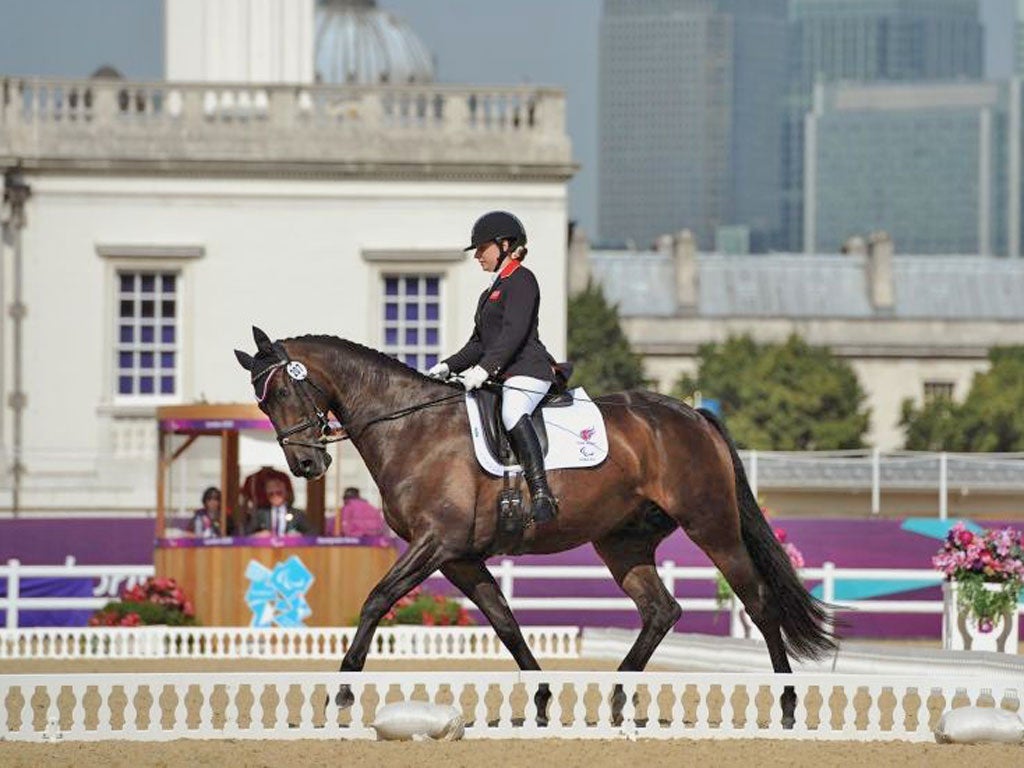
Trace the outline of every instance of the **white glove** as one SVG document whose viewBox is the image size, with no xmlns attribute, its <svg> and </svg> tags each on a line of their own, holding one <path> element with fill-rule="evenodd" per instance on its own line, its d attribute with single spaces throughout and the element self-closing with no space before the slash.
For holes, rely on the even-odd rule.
<svg viewBox="0 0 1024 768">
<path fill-rule="evenodd" d="M 489 376 L 486 370 L 480 366 L 476 365 L 462 373 L 462 382 L 467 392 L 480 388 L 487 380 Z"/>
<path fill-rule="evenodd" d="M 431 378 L 444 380 L 450 377 L 450 369 L 448 364 L 444 362 L 439 362 L 433 366 L 428 370 L 426 375 Z"/>
</svg>

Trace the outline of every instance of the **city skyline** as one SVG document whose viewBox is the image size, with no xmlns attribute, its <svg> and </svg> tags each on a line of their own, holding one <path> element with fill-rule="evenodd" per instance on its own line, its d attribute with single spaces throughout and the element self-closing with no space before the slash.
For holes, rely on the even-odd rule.
<svg viewBox="0 0 1024 768">
<path fill-rule="evenodd" d="M 592 237 L 598 232 L 597 207 L 598 130 L 597 125 L 598 28 L 603 0 L 520 0 L 513 5 L 492 0 L 380 0 L 379 5 L 405 19 L 434 53 L 439 81 L 490 84 L 539 83 L 564 87 L 567 92 L 567 125 L 580 171 L 569 186 L 570 213 Z M 0 74 L 85 77 L 103 64 L 114 64 L 127 78 L 144 80 L 161 79 L 164 69 L 163 0 L 36 0 L 32 3 L 0 0 Z M 980 0 L 986 35 L 986 77 L 1003 77 L 1013 73 L 1016 0 Z M 495 44 L 495 30 L 519 42 L 505 47 Z M 520 42 L 528 31 L 531 43 Z"/>
</svg>

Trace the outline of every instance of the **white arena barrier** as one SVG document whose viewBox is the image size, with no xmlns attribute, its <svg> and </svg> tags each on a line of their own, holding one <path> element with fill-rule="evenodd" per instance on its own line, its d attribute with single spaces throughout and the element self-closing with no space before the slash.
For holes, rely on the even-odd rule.
<svg viewBox="0 0 1024 768">
<path fill-rule="evenodd" d="M 0 659 L 269 659 L 339 659 L 349 649 L 356 627 L 282 629 L 278 628 L 149 626 L 143 627 L 32 628 L 0 631 Z M 380 658 L 452 659 L 457 658 L 488 659 L 511 658 L 490 626 L 423 626 L 401 625 L 377 628 L 369 655 Z M 537 658 L 578 658 L 580 629 L 575 626 L 522 627 L 523 636 Z"/>
<path fill-rule="evenodd" d="M 1019 708 L 1018 691 L 997 677 L 972 679 L 936 676 L 889 676 L 579 672 L 456 672 L 81 674 L 0 676 L 0 741 L 230 739 L 375 739 L 372 723 L 379 709 L 392 702 L 417 700 L 456 706 L 465 719 L 465 738 L 740 738 L 934 741 L 937 723 L 947 710 L 965 706 L 985 706 L 1013 710 Z M 789 729 L 783 727 L 780 700 L 787 685 L 796 692 L 795 724 Z M 537 723 L 534 694 L 545 684 L 551 695 L 546 726 Z M 614 720 L 610 700 L 617 684 L 623 686 L 625 704 L 619 721 Z M 349 686 L 355 702 L 348 708 L 338 708 L 334 694 L 342 684 Z"/>
<path fill-rule="evenodd" d="M 956 676 L 995 676 L 1024 689 L 1024 657 L 1013 654 L 976 651 L 955 651 L 906 645 L 840 641 L 837 650 L 816 661 L 791 661 L 795 672 L 814 673 L 927 676 L 933 674 Z M 771 672 L 770 658 L 764 641 L 759 639 L 743 639 L 696 634 L 671 632 L 659 643 L 651 662 L 672 669 L 705 672 Z M 628 653 L 638 634 L 637 630 L 587 627 L 581 631 L 581 658 L 619 661 Z"/>
</svg>

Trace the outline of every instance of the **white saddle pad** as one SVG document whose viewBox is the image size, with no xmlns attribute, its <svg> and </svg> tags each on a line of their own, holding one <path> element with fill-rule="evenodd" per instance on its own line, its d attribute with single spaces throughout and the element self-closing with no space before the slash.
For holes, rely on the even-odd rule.
<svg viewBox="0 0 1024 768">
<path fill-rule="evenodd" d="M 602 414 L 582 387 L 570 390 L 575 402 L 569 406 L 542 409 L 547 433 L 548 448 L 545 458 L 545 469 L 557 469 L 591 467 L 601 464 L 608 455 L 608 437 Z M 470 392 L 466 394 L 466 403 L 476 456 L 482 468 L 492 475 L 501 476 L 505 471 L 520 472 L 522 468 L 517 464 L 504 466 L 491 453 L 485 440 L 479 409 L 474 393 Z"/>
</svg>

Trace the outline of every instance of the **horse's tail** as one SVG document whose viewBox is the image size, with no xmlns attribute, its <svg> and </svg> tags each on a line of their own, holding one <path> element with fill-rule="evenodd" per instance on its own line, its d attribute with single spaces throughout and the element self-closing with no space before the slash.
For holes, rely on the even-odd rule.
<svg viewBox="0 0 1024 768">
<path fill-rule="evenodd" d="M 818 658 L 836 648 L 826 604 L 809 594 L 794 569 L 787 555 L 764 516 L 751 489 L 735 445 L 724 425 L 714 414 L 702 408 L 698 412 L 716 428 L 728 445 L 734 468 L 737 497 L 739 506 L 742 539 L 756 568 L 771 594 L 776 600 L 785 645 L 788 653 L 795 658 Z"/>
</svg>

